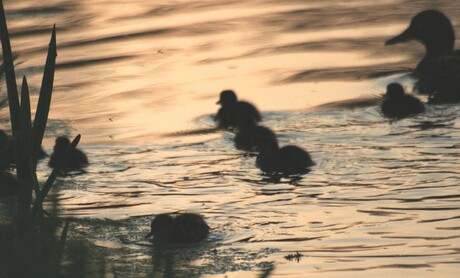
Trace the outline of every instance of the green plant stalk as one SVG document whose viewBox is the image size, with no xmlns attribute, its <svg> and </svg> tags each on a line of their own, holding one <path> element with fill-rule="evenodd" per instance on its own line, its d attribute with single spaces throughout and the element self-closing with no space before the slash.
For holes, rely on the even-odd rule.
<svg viewBox="0 0 460 278">
<path fill-rule="evenodd" d="M 26 76 L 24 75 L 21 90 L 21 125 L 23 129 L 22 133 L 23 137 L 21 144 L 23 147 L 21 150 L 21 160 L 25 161 L 29 164 L 30 176 L 29 178 L 33 186 L 36 195 L 37 197 L 40 192 L 38 180 L 36 175 L 34 163 L 32 157 L 31 139 L 32 133 L 32 128 L 31 117 L 29 88 Z"/>
<path fill-rule="evenodd" d="M 13 62 L 13 58 L 7 25 L 6 20 L 5 12 L 3 6 L 3 2 L 4 1 L 0 0 L 0 34 L 2 46 L 3 58 L 3 62 L 5 73 L 5 77 L 7 88 L 8 102 L 9 104 L 12 132 L 15 148 L 15 150 L 20 150 L 19 141 L 19 134 L 21 130 L 20 121 L 20 107 L 14 67 Z M 25 177 L 25 169 L 18 164 L 17 167 L 17 172 L 18 178 L 26 182 Z M 16 152 L 16 161 L 19 162 L 19 155 L 17 151 Z"/>
<path fill-rule="evenodd" d="M 49 113 L 50 107 L 53 88 L 55 68 L 56 59 L 57 55 L 56 38 L 56 26 L 54 25 L 52 30 L 52 34 L 50 42 L 43 76 L 38 103 L 33 126 L 32 139 L 32 150 L 34 165 L 36 166 L 43 138 L 45 131 Z"/>
<path fill-rule="evenodd" d="M 0 34 L 2 46 L 3 58 L 3 62 L 5 73 L 5 78 L 7 86 L 8 100 L 9 98 L 10 114 L 11 120 L 13 133 L 13 137 L 18 136 L 14 134 L 20 130 L 20 121 L 19 119 L 20 111 L 18 93 L 14 68 L 13 59 L 7 26 L 4 8 L 3 7 L 3 2 L 4 1 L 0 0 Z"/>
<path fill-rule="evenodd" d="M 5 78 L 7 86 L 7 91 L 11 122 L 12 132 L 14 143 L 16 164 L 17 168 L 17 176 L 19 180 L 23 181 L 22 186 L 19 190 L 18 201 L 18 219 L 19 231 L 24 233 L 28 230 L 29 224 L 30 209 L 32 201 L 32 190 L 31 173 L 32 171 L 31 164 L 21 159 L 21 155 L 20 150 L 22 150 L 21 142 L 24 137 L 21 127 L 21 110 L 19 100 L 16 78 L 13 61 L 14 61 L 11 49 L 11 45 L 9 37 L 4 9 L 2 0 L 0 0 L 0 37 L 2 45 L 3 59 L 3 63 L 5 71 Z"/>
</svg>

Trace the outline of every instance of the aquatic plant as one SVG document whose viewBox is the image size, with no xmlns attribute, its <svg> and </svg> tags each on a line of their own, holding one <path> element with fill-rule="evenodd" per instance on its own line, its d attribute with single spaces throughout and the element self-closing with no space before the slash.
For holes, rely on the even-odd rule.
<svg viewBox="0 0 460 278">
<path fill-rule="evenodd" d="M 13 139 L 15 149 L 17 178 L 24 184 L 23 188 L 18 188 L 19 196 L 19 207 L 18 211 L 19 215 L 18 219 L 23 220 L 43 212 L 43 203 L 52 185 L 60 171 L 60 167 L 55 168 L 41 189 L 36 174 L 36 167 L 39 153 L 45 131 L 49 113 L 54 81 L 55 66 L 57 54 L 56 39 L 56 26 L 53 27 L 38 101 L 35 117 L 33 123 L 31 117 L 29 89 L 26 77 L 24 75 L 20 95 L 20 101 L 16 81 L 16 76 L 13 61 L 14 60 L 12 52 L 3 4 L 0 0 L 0 31 L 3 55 L 3 66 L 5 73 L 5 79 L 7 87 L 7 93 Z M 73 141 L 67 152 L 75 148 L 81 138 L 79 134 Z M 34 191 L 36 196 L 34 204 L 32 204 L 32 193 Z M 62 160 L 65 161 L 66 157 L 65 155 Z"/>
<path fill-rule="evenodd" d="M 52 172 L 44 184 L 40 186 L 36 172 L 38 158 L 48 118 L 52 94 L 57 53 L 56 46 L 56 27 L 53 26 L 35 117 L 32 123 L 29 89 L 26 76 L 23 77 L 20 96 L 17 87 L 13 58 L 4 9 L 2 0 L 0 0 L 0 32 L 3 56 L 3 66 L 7 88 L 7 100 L 0 100 L 0 105 L 8 102 L 15 153 L 17 182 L 13 184 L 17 193 L 17 212 L 12 223 L 0 223 L 0 244 L 3 250 L 0 255 L 0 276 L 6 275 L 10 277 L 60 277 L 60 269 L 63 252 L 69 226 L 68 222 L 63 226 L 60 239 L 56 239 L 56 232 L 59 225 L 59 220 L 50 213 L 48 218 L 44 217 L 43 203 L 56 178 L 60 172 L 63 162 L 67 160 L 71 151 L 76 148 L 81 136 L 77 136 L 67 149 L 58 166 Z M 57 207 L 57 200 L 51 200 L 55 211 Z M 81 269 L 73 273 L 78 277 L 82 277 L 78 273 L 82 274 Z M 35 201 L 31 198 L 35 192 Z"/>
</svg>

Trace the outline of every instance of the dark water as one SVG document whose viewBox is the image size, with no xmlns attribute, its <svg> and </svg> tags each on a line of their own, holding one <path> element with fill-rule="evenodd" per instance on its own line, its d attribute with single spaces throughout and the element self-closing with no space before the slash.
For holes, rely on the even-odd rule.
<svg viewBox="0 0 460 278">
<path fill-rule="evenodd" d="M 50 152 L 56 135 L 82 133 L 81 148 L 86 151 L 92 164 L 87 174 L 60 179 L 54 194 L 60 201 L 61 216 L 77 218 L 71 226 L 71 237 L 86 237 L 93 246 L 95 260 L 104 256 L 106 269 L 119 277 L 162 276 L 165 255 L 157 253 L 143 237 L 148 231 L 150 218 L 157 213 L 190 211 L 203 214 L 213 230 L 206 243 L 169 250 L 178 277 L 255 277 L 265 268 L 275 266 L 272 277 L 456 277 L 460 269 L 460 133 L 459 106 L 431 106 L 420 116 L 391 123 L 381 117 L 377 105 L 356 109 L 315 109 L 317 105 L 361 96 L 383 94 L 387 82 L 400 81 L 410 90 L 412 81 L 403 73 L 415 66 L 423 53 L 423 47 L 416 43 L 385 47 L 384 41 L 404 29 L 412 16 L 420 10 L 434 7 L 443 11 L 452 19 L 456 30 L 460 30 L 460 5 L 453 1 L 292 1 L 286 2 L 264 0 L 222 1 L 6 1 L 7 18 L 17 59 L 18 77 L 27 74 L 32 91 L 38 91 L 51 25 L 56 22 L 58 29 L 58 66 L 51 112 L 44 147 Z M 234 149 L 232 133 L 169 137 L 164 135 L 172 132 L 212 127 L 218 93 L 227 88 L 233 88 L 241 98 L 253 102 L 263 111 L 264 123 L 278 134 L 281 145 L 296 144 L 308 150 L 317 164 L 310 173 L 297 179 L 267 180 L 255 166 L 255 157 Z M 7 128 L 7 109 L 1 109 L 1 128 Z M 45 161 L 39 167 L 42 180 L 50 173 Z M 296 251 L 303 256 L 295 260 Z"/>
</svg>

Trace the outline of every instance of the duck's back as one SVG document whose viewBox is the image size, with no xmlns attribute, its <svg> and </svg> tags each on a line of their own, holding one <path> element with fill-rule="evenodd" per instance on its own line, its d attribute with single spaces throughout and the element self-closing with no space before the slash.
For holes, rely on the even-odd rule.
<svg viewBox="0 0 460 278">
<path fill-rule="evenodd" d="M 307 172 L 309 167 L 313 166 L 314 162 L 308 152 L 299 147 L 288 145 L 290 146 L 285 146 L 280 149 L 278 155 L 278 159 L 279 171 L 285 174 L 299 174 Z"/>
<path fill-rule="evenodd" d="M 63 168 L 68 170 L 69 169 L 75 170 L 80 169 L 86 167 L 89 163 L 87 156 L 80 150 L 76 149 L 70 154 L 70 158 L 66 161 Z M 52 153 L 52 154 L 48 165 L 53 168 L 56 168 L 58 165 L 63 156 L 65 151 L 56 151 Z"/>
<path fill-rule="evenodd" d="M 174 223 L 173 236 L 176 242 L 183 243 L 197 242 L 203 240 L 209 233 L 209 227 L 201 216 L 196 214 L 190 213 L 186 213 L 179 215 L 174 219 Z"/>
<path fill-rule="evenodd" d="M 412 115 L 424 112 L 425 111 L 425 107 L 423 103 L 417 98 L 411 95 L 405 95 L 405 99 L 404 103 L 406 107 L 406 110 Z"/>
<path fill-rule="evenodd" d="M 256 107 L 248 102 L 240 101 L 235 104 L 223 107 L 219 109 L 217 115 L 216 113 L 215 119 L 218 123 L 219 128 L 228 128 L 237 127 L 240 117 L 245 116 L 251 117 L 257 122 L 261 121 L 261 116 Z"/>
<path fill-rule="evenodd" d="M 400 119 L 405 118 L 409 116 L 424 112 L 425 108 L 424 104 L 417 98 L 411 95 L 406 94 L 400 98 L 394 99 L 386 100 L 382 103 L 381 108 L 382 113 L 385 117 L 395 119 Z"/>
<path fill-rule="evenodd" d="M 255 127 L 239 130 L 237 133 L 234 140 L 236 148 L 243 150 L 252 151 L 257 151 L 260 140 L 272 140 L 276 141 L 276 136 L 274 132 L 268 128 L 261 126 L 253 126 Z"/>
<path fill-rule="evenodd" d="M 260 114 L 256 107 L 250 103 L 244 101 L 241 101 L 237 102 L 237 107 L 238 113 L 251 116 L 256 122 L 258 122 L 262 119 Z"/>
<path fill-rule="evenodd" d="M 460 102 L 460 51 L 457 50 L 447 55 L 434 58 L 426 58 L 419 64 L 416 70 L 416 75 L 419 79 L 416 83 L 416 88 L 420 93 L 430 95 L 429 103 L 453 103 Z"/>
</svg>

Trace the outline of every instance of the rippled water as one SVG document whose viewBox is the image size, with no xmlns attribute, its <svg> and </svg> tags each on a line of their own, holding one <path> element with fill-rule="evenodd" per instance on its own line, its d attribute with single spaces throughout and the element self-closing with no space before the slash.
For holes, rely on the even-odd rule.
<svg viewBox="0 0 460 278">
<path fill-rule="evenodd" d="M 263 269 L 274 266 L 273 277 L 456 277 L 460 269 L 460 131 L 460 106 L 430 106 L 427 112 L 414 118 L 391 122 L 382 118 L 377 105 L 356 109 L 315 109 L 317 105 L 364 95 L 377 95 L 384 92 L 386 84 L 396 80 L 410 88 L 412 81 L 403 73 L 414 66 L 423 54 L 423 47 L 416 43 L 385 47 L 384 41 L 404 29 L 411 17 L 418 11 L 429 8 L 441 9 L 452 19 L 456 30 L 460 30 L 460 5 L 453 1 L 330 1 L 299 0 L 286 2 L 265 0 L 237 1 L 94 1 L 23 1 L 4 1 L 14 50 L 17 56 L 17 76 L 27 74 L 32 90 L 38 91 L 51 25 L 56 22 L 58 29 L 58 66 L 51 112 L 44 147 L 50 152 L 56 135 L 82 133 L 81 148 L 86 151 L 92 164 L 86 174 L 61 178 L 53 194 L 59 199 L 62 216 L 77 218 L 71 226 L 72 237 L 84 236 L 93 244 L 95 260 L 104 256 L 107 270 L 119 276 L 139 277 L 163 272 L 165 254 L 158 254 L 142 236 L 148 232 L 150 218 L 157 213 L 190 211 L 204 214 L 213 233 L 205 243 L 170 250 L 177 277 L 256 277 Z M 218 108 L 215 104 L 220 90 L 233 88 L 241 98 L 253 102 L 263 111 L 264 123 L 278 134 L 281 145 L 296 144 L 308 150 L 317 164 L 310 173 L 299 178 L 270 180 L 255 167 L 255 156 L 234 149 L 232 134 L 227 132 L 190 136 L 164 136 L 173 132 L 213 127 L 212 115 Z M 49 172 L 45 161 L 38 166 L 43 180 Z M 0 128 L 7 128 L 7 110 L 3 108 Z"/>
</svg>

